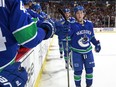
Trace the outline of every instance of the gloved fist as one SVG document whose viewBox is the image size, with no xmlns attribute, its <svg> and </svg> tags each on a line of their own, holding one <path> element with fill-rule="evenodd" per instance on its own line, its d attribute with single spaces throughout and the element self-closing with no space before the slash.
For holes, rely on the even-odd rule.
<svg viewBox="0 0 116 87">
<path fill-rule="evenodd" d="M 41 25 L 39 26 L 44 29 L 46 33 L 46 35 L 44 39 L 48 39 L 48 38 L 52 37 L 56 30 L 55 31 L 55 27 L 54 23 L 48 20 L 44 20 L 46 21 L 43 21 Z"/>
<path fill-rule="evenodd" d="M 26 71 L 23 67 L 20 66 L 20 62 L 17 62 L 4 68 L 0 73 L 0 87 L 24 87 L 26 83 L 26 82 L 28 79 L 28 75 Z"/>
<path fill-rule="evenodd" d="M 99 40 L 98 40 L 96 45 L 95 46 L 95 50 L 96 52 L 100 52 L 101 48 L 101 46 Z"/>
</svg>

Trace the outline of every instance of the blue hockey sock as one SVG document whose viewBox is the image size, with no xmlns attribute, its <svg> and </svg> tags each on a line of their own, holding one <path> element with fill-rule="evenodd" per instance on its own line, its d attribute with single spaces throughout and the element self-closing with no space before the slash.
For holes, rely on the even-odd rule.
<svg viewBox="0 0 116 87">
<path fill-rule="evenodd" d="M 82 70 L 80 71 L 74 71 L 74 77 L 75 85 L 78 87 L 82 86 L 81 85 L 81 78 Z"/>
<path fill-rule="evenodd" d="M 91 86 L 93 82 L 93 68 L 86 68 L 86 84 L 87 86 Z"/>
</svg>

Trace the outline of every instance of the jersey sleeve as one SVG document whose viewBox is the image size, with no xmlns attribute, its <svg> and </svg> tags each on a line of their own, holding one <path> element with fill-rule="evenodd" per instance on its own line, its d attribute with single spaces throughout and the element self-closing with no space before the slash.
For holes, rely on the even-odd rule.
<svg viewBox="0 0 116 87">
<path fill-rule="evenodd" d="M 95 37 L 94 31 L 93 24 L 91 21 L 90 23 L 91 34 L 91 38 L 90 39 L 92 44 L 94 45 L 98 44 L 98 42 Z"/>
<path fill-rule="evenodd" d="M 94 36 L 94 31 L 93 28 L 94 30 L 93 25 L 92 21 L 86 20 L 85 19 L 86 23 L 86 26 L 91 33 L 90 37 L 90 41 Z"/>
<path fill-rule="evenodd" d="M 30 48 L 34 47 L 43 40 L 45 36 L 45 32 L 42 28 L 38 28 L 36 24 L 37 23 L 33 21 L 31 17 L 28 13 L 26 9 L 24 7 L 22 3 L 23 2 L 19 0 L 15 0 L 13 4 L 11 6 L 12 8 L 11 9 L 9 21 L 10 23 L 10 29 L 15 38 L 19 44 L 24 45 L 26 47 Z"/>
</svg>

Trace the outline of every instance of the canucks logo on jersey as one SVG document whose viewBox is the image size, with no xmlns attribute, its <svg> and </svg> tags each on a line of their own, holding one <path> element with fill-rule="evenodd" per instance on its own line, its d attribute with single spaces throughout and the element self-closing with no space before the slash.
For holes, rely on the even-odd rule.
<svg viewBox="0 0 116 87">
<path fill-rule="evenodd" d="M 89 45 L 89 39 L 85 34 L 83 38 L 82 36 L 78 41 L 78 44 L 82 47 L 88 47 Z"/>
</svg>

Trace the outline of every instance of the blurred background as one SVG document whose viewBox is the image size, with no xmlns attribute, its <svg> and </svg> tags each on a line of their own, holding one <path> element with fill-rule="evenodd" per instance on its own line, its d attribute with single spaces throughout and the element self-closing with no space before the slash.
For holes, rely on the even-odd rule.
<svg viewBox="0 0 116 87">
<path fill-rule="evenodd" d="M 86 14 L 85 19 L 91 20 L 94 24 L 94 27 L 116 27 L 116 22 L 115 24 L 116 18 L 116 1 L 114 0 L 32 0 L 39 3 L 40 3 L 42 7 L 42 10 L 46 12 L 48 14 L 53 18 L 58 19 L 60 18 L 60 15 L 57 10 L 59 8 L 63 8 L 67 7 L 71 9 L 72 12 L 71 13 L 73 16 L 73 7 L 77 5 L 81 5 L 84 6 Z"/>
</svg>

